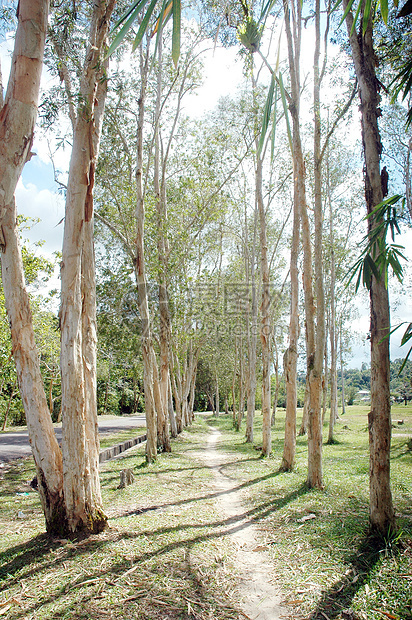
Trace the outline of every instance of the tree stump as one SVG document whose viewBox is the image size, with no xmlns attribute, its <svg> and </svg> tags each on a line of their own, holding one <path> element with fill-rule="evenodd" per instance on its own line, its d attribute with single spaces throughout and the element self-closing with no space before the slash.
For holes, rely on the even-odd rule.
<svg viewBox="0 0 412 620">
<path fill-rule="evenodd" d="M 120 473 L 120 483 L 118 487 L 116 488 L 120 489 L 124 488 L 134 482 L 134 475 L 131 469 L 122 469 Z"/>
</svg>

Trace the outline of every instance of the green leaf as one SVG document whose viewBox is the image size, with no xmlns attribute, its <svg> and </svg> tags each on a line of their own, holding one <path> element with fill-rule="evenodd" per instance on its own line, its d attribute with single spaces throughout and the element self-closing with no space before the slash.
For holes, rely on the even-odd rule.
<svg viewBox="0 0 412 620">
<path fill-rule="evenodd" d="M 277 81 L 275 86 L 274 103 L 274 111 L 272 127 L 271 144 L 271 161 L 272 163 L 274 158 L 275 142 L 276 133 L 277 117 L 277 106 L 278 90 L 278 86 Z"/>
<path fill-rule="evenodd" d="M 152 60 L 150 71 L 152 71 L 154 65 L 159 44 L 162 33 L 164 27 L 172 16 L 173 4 L 173 0 L 163 0 L 162 8 L 161 9 L 151 36 L 152 38 L 156 33 L 156 40 Z"/>
<path fill-rule="evenodd" d="M 264 5 L 262 9 L 261 14 L 258 20 L 258 23 L 262 23 L 262 21 L 266 21 L 267 18 L 270 12 L 277 0 L 268 0 L 266 4 L 267 5 Z"/>
<path fill-rule="evenodd" d="M 152 0 L 152 1 L 147 10 L 144 16 L 137 34 L 133 44 L 132 51 L 135 51 L 141 42 L 146 31 L 148 26 L 149 21 L 152 15 L 158 0 Z"/>
<path fill-rule="evenodd" d="M 404 333 L 401 340 L 401 346 L 402 346 L 411 339 L 412 339 L 412 323 L 409 323 L 409 324 Z M 403 322 L 401 325 L 404 324 Z"/>
<path fill-rule="evenodd" d="M 363 33 L 365 33 L 367 28 L 371 12 L 372 7 L 371 4 L 372 4 L 370 0 L 366 0 L 365 3 L 363 17 Z M 355 23 L 356 23 L 361 5 L 360 1 L 359 4 L 357 12 L 355 19 Z"/>
<path fill-rule="evenodd" d="M 130 15 L 126 22 L 117 34 L 110 46 L 105 57 L 109 57 L 117 48 L 123 41 L 126 35 L 130 29 L 132 25 L 137 19 L 138 15 L 148 0 L 139 0 L 133 4 L 134 10 L 130 10 L 126 12 L 113 28 L 112 32 Z"/>
<path fill-rule="evenodd" d="M 360 0 L 358 5 L 351 30 L 351 34 L 353 34 L 354 30 L 355 30 L 356 26 L 360 13 L 362 6 L 362 0 Z M 365 23 L 364 25 L 363 23 L 364 29 L 364 33 L 366 30 Z M 367 2 L 369 1 L 371 0 L 367 0 Z"/>
<path fill-rule="evenodd" d="M 180 47 L 181 25 L 181 0 L 173 0 L 173 21 L 172 44 L 172 57 L 175 67 L 177 67 L 178 62 L 180 54 Z"/>
<path fill-rule="evenodd" d="M 293 156 L 293 145 L 292 136 L 289 119 L 289 113 L 286 100 L 285 91 L 283 83 L 283 80 L 281 72 L 279 72 L 279 83 L 281 95 L 282 102 L 286 121 L 289 144 L 292 156 Z"/>
<path fill-rule="evenodd" d="M 388 1 L 386 0 L 380 0 L 381 13 L 383 21 L 384 21 L 385 25 L 387 25 L 388 19 Z"/>
<path fill-rule="evenodd" d="M 128 8 L 118 20 L 114 25 L 111 32 L 113 33 L 132 13 L 134 13 L 135 8 L 143 1 L 141 0 L 135 0 Z"/>
<path fill-rule="evenodd" d="M 274 90 L 275 86 L 275 77 L 272 73 L 272 77 L 268 92 L 263 115 L 261 132 L 258 145 L 258 152 L 259 156 L 262 151 L 265 140 L 265 138 L 270 121 L 271 112 L 273 103 Z"/>
<path fill-rule="evenodd" d="M 345 20 L 347 15 L 351 10 L 355 0 L 349 0 L 349 2 L 344 12 L 341 20 L 339 24 L 339 26 L 341 26 Z M 332 12 L 336 10 L 342 3 L 342 0 L 338 0 L 332 9 Z"/>
<path fill-rule="evenodd" d="M 345 275 L 345 279 L 349 276 L 350 276 L 346 284 L 345 288 L 347 288 L 357 273 L 358 273 L 357 282 L 356 280 L 355 288 L 355 292 L 357 292 L 359 288 L 360 282 L 362 278 L 363 262 L 363 258 L 359 258 L 353 266 L 347 271 Z"/>
<path fill-rule="evenodd" d="M 407 362 L 409 357 L 412 352 L 412 347 L 411 347 L 408 352 L 406 356 L 403 361 L 398 374 L 399 375 L 401 374 Z"/>
<path fill-rule="evenodd" d="M 360 284 L 363 273 L 363 263 L 362 261 L 362 265 L 360 269 L 359 270 L 358 276 L 355 287 L 355 293 L 358 291 Z"/>
</svg>

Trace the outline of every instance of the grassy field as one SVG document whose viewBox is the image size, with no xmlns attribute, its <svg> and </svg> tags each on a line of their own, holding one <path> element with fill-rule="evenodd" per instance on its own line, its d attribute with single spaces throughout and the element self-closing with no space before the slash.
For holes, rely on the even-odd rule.
<svg viewBox="0 0 412 620">
<path fill-rule="evenodd" d="M 279 410 L 273 435 L 273 456 L 263 460 L 255 447 L 245 443 L 243 429 L 236 434 L 228 417 L 200 418 L 173 443 L 173 454 L 160 454 L 157 463 L 147 468 L 144 463 L 144 446 L 132 450 L 125 457 L 102 464 L 101 475 L 104 504 L 110 519 L 110 530 L 84 541 L 47 540 L 38 497 L 26 484 L 34 475 L 32 459 L 19 460 L 0 470 L 0 616 L 10 619 L 102 619 L 175 620 L 179 619 L 230 620 L 245 618 L 239 607 L 236 585 L 239 575 L 231 542 L 224 536 L 214 499 L 212 474 L 200 457 L 210 425 L 220 428 L 223 440 L 219 448 L 230 456 L 223 472 L 242 484 L 244 501 L 261 533 L 261 547 L 265 550 L 285 602 L 286 616 L 293 619 L 412 620 L 412 452 L 407 443 L 412 436 L 412 407 L 393 407 L 393 420 L 404 420 L 393 429 L 392 456 L 392 483 L 399 533 L 376 548 L 365 538 L 368 521 L 368 499 L 367 408 L 351 407 L 336 427 L 336 444 L 324 447 L 325 491 L 308 491 L 305 486 L 307 453 L 305 436 L 298 439 L 296 470 L 292 473 L 278 473 L 282 452 L 284 413 Z M 119 470 L 132 467 L 136 479 L 133 485 L 119 491 Z M 255 445 L 260 445 L 260 417 L 257 413 Z M 105 440 L 105 445 L 118 442 L 114 438 Z"/>
</svg>

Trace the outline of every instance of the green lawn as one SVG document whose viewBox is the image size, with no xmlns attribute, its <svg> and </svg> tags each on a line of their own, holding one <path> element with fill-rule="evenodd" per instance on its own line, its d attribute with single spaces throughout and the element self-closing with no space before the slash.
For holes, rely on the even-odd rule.
<svg viewBox="0 0 412 620">
<path fill-rule="evenodd" d="M 140 446 L 122 458 L 104 463 L 100 469 L 104 504 L 110 518 L 110 530 L 82 542 L 47 540 L 37 494 L 25 484 L 34 474 L 31 458 L 19 461 L 0 471 L 0 615 L 11 620 L 63 618 L 173 620 L 177 619 L 230 620 L 243 618 L 234 591 L 240 572 L 234 561 L 233 543 L 223 536 L 222 518 L 216 509 L 212 473 L 200 459 L 210 425 L 220 428 L 223 437 L 220 449 L 230 456 L 222 471 L 242 484 L 244 501 L 258 527 L 290 618 L 305 619 L 412 620 L 412 453 L 407 444 L 412 435 L 412 408 L 400 406 L 393 409 L 393 420 L 405 420 L 393 430 L 392 455 L 392 484 L 400 538 L 374 549 L 365 536 L 368 523 L 368 458 L 367 407 L 350 407 L 336 427 L 336 444 L 324 447 L 325 491 L 308 491 L 305 486 L 307 453 L 305 437 L 298 438 L 296 470 L 292 473 L 278 473 L 282 452 L 284 412 L 279 410 L 273 435 L 273 456 L 263 460 L 258 450 L 244 442 L 244 429 L 236 433 L 229 417 L 207 418 L 202 416 L 173 443 L 173 453 L 159 455 L 158 461 L 148 468 L 144 463 L 144 447 Z M 135 484 L 119 491 L 119 470 L 129 467 L 134 470 Z M 256 447 L 260 444 L 261 415 L 256 413 Z"/>
</svg>

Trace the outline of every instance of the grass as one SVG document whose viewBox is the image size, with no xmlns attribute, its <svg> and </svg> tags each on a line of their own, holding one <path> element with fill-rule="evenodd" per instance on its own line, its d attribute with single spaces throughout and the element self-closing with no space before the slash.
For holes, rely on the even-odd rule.
<svg viewBox="0 0 412 620">
<path fill-rule="evenodd" d="M 412 453 L 408 448 L 408 440 L 412 435 L 412 407 L 394 407 L 393 419 L 403 419 L 404 423 L 393 429 L 392 452 L 392 487 L 400 536 L 396 546 L 391 539 L 378 546 L 367 538 L 368 514 L 368 451 L 367 408 L 351 407 L 336 427 L 335 444 L 324 446 L 323 458 L 325 491 L 308 491 L 305 486 L 307 460 L 306 437 L 297 438 L 297 466 L 293 473 L 276 473 L 281 460 L 284 422 L 284 410 L 278 413 L 273 440 L 273 456 L 262 461 L 246 459 L 236 465 L 236 475 L 244 480 L 256 479 L 265 470 L 268 474 L 265 480 L 249 487 L 247 500 L 257 511 L 264 541 L 276 570 L 276 578 L 282 585 L 296 617 L 331 619 L 345 617 L 344 611 L 350 609 L 359 620 L 378 620 L 386 617 L 401 620 L 412 620 Z M 222 421 L 226 442 L 225 449 L 234 448 L 230 423 Z M 251 452 L 239 432 L 236 448 L 246 457 Z M 261 436 L 257 431 L 254 442 L 260 446 Z"/>
<path fill-rule="evenodd" d="M 235 588 L 240 571 L 234 562 L 233 543 L 224 536 L 224 523 L 216 508 L 212 473 L 203 463 L 201 456 L 210 424 L 222 432 L 218 448 L 228 455 L 222 471 L 240 484 L 245 504 L 258 527 L 274 576 L 284 596 L 287 618 L 300 619 L 412 620 L 412 453 L 407 446 L 412 433 L 412 407 L 394 408 L 393 418 L 405 422 L 393 429 L 392 456 L 392 485 L 400 537 L 377 546 L 366 538 L 368 519 L 368 457 L 367 408 L 351 407 L 336 426 L 336 444 L 324 446 L 325 491 L 308 491 L 305 485 L 307 453 L 305 437 L 298 438 L 296 470 L 292 473 L 279 473 L 285 412 L 278 412 L 273 438 L 273 456 L 263 460 L 255 447 L 245 443 L 243 429 L 236 434 L 227 416 L 207 420 L 201 417 L 173 443 L 173 453 L 160 455 L 156 463 L 148 467 L 144 465 L 144 446 L 135 447 L 128 455 L 101 465 L 102 492 L 111 527 L 105 533 L 80 542 L 49 540 L 44 534 L 44 523 L 37 495 L 26 484 L 34 475 L 32 459 L 21 459 L 0 470 L 0 615 L 11 620 L 23 619 L 104 618 L 151 620 L 201 619 L 206 620 L 232 620 L 243 618 Z M 135 484 L 118 491 L 120 469 L 133 468 Z M 261 415 L 256 415 L 255 445 L 260 445 Z M 109 445 L 118 442 L 118 437 L 104 440 Z"/>
</svg>

